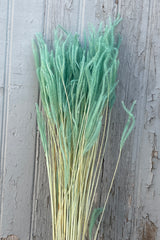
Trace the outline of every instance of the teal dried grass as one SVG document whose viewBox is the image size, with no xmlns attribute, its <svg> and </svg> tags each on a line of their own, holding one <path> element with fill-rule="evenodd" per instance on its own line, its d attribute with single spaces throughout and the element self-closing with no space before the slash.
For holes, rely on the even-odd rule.
<svg viewBox="0 0 160 240">
<path fill-rule="evenodd" d="M 118 166 L 122 148 L 134 125 L 134 117 L 132 113 L 135 101 L 129 111 L 123 103 L 124 109 L 129 116 L 128 121 L 123 132 L 120 144 L 120 151 L 119 156 L 108 194 L 103 208 L 95 209 L 91 215 L 95 195 L 101 168 L 102 159 L 108 137 L 111 112 L 115 99 L 115 90 L 117 83 L 116 77 L 119 64 L 118 58 L 119 42 L 115 42 L 114 33 L 115 28 L 120 21 L 118 17 L 113 23 L 111 23 L 102 30 L 102 24 L 97 31 L 92 27 L 88 39 L 85 36 L 81 44 L 78 34 L 74 35 L 64 32 L 55 31 L 53 48 L 49 51 L 45 42 L 40 34 L 36 34 L 36 39 L 33 43 L 33 51 L 35 59 L 37 75 L 39 82 L 42 105 L 42 112 L 37 104 L 36 107 L 38 125 L 42 143 L 45 152 L 51 201 L 52 227 L 53 240 L 78 240 L 85 239 L 88 234 L 91 240 L 93 227 L 98 216 L 102 214 L 99 223 L 94 239 L 96 239 L 100 225 L 113 183 Z M 100 139 L 100 134 L 102 123 L 102 119 L 105 114 L 105 128 Z"/>
</svg>

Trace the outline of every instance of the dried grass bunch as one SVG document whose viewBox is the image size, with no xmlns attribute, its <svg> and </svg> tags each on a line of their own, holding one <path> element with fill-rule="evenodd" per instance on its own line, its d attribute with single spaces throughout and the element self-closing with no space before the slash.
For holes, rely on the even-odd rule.
<svg viewBox="0 0 160 240">
<path fill-rule="evenodd" d="M 119 156 L 108 194 L 103 208 L 93 209 L 93 203 L 99 179 L 104 152 L 109 133 L 110 120 L 112 107 L 115 100 L 115 90 L 117 83 L 116 79 L 119 62 L 118 58 L 119 40 L 117 43 L 114 38 L 114 30 L 120 19 L 118 18 L 102 30 L 102 24 L 97 31 L 92 28 L 88 37 L 85 36 L 81 44 L 78 34 L 73 35 L 65 32 L 55 31 L 53 49 L 49 51 L 41 35 L 36 35 L 36 39 L 33 43 L 33 49 L 40 89 L 40 93 L 42 104 L 42 112 L 36 104 L 38 125 L 42 143 L 45 152 L 50 192 L 53 236 L 53 240 L 85 240 L 87 235 L 92 239 L 92 230 L 97 217 L 101 214 L 98 227 L 94 237 L 96 240 L 98 231 L 104 212 L 112 186 L 119 162 L 122 148 L 134 125 L 134 117 L 132 113 L 134 102 L 129 112 L 123 102 L 123 106 L 129 117 L 121 138 Z M 103 116 L 105 124 L 101 138 L 100 133 Z"/>
</svg>

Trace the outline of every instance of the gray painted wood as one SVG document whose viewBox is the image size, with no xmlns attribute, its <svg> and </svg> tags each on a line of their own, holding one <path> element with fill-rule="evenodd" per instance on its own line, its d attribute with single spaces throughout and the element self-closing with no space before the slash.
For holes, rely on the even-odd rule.
<svg viewBox="0 0 160 240">
<path fill-rule="evenodd" d="M 35 32 L 42 30 L 43 22 L 43 1 L 28 0 L 24 1 L 16 0 L 2 0 L 0 3 L 0 74 L 0 237 L 7 238 L 7 236 L 14 235 L 20 239 L 29 240 L 32 199 L 33 171 L 34 169 L 36 124 L 35 103 L 37 101 L 38 87 L 35 74 L 34 62 L 32 54 L 31 42 Z"/>
<path fill-rule="evenodd" d="M 33 240 L 44 240 L 51 239 L 51 228 L 50 201 L 44 154 L 40 144 L 39 134 L 36 130 L 34 101 L 36 101 L 38 89 L 30 43 L 34 33 L 41 30 L 50 45 L 53 38 L 52 32 L 59 23 L 67 30 L 73 32 L 77 31 L 82 36 L 89 22 L 96 26 L 102 21 L 106 23 L 109 16 L 114 18 L 119 14 L 124 18 L 116 30 L 121 33 L 122 41 L 120 52 L 120 65 L 118 74 L 119 84 L 117 88 L 117 99 L 113 110 L 109 140 L 104 158 L 101 177 L 95 201 L 95 206 L 103 206 L 118 156 L 119 142 L 126 119 L 126 116 L 121 106 L 122 99 L 129 108 L 135 98 L 137 102 L 134 112 L 136 117 L 136 125 L 123 151 L 120 164 L 112 190 L 98 238 L 102 240 L 160 240 L 160 183 L 160 103 L 160 21 L 159 17 L 160 5 L 159 0 L 128 0 L 64 0 L 39 0 L 24 0 L 4 1 L 0 1 L 0 56 L 0 132 L 1 136 L 0 140 L 1 154 L 0 211 L 1 221 L 0 236 L 15 235 L 22 240 L 28 239 Z"/>
</svg>

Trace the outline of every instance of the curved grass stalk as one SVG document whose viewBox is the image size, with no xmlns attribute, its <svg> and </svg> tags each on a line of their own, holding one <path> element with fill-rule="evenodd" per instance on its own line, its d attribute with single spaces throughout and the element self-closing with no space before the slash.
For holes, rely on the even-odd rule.
<svg viewBox="0 0 160 240">
<path fill-rule="evenodd" d="M 129 116 L 128 119 L 127 124 L 126 124 L 122 134 L 120 144 L 120 148 L 118 157 L 116 165 L 114 170 L 113 177 L 112 177 L 109 189 L 107 195 L 104 205 L 103 209 L 97 229 L 95 235 L 94 240 L 96 240 L 100 226 L 101 223 L 103 218 L 106 206 L 107 205 L 111 190 L 113 186 L 113 181 L 114 183 L 115 178 L 118 168 L 121 156 L 122 150 L 123 147 L 125 142 L 130 134 L 133 128 L 135 123 L 135 119 L 132 113 L 134 106 L 136 102 L 135 100 L 132 105 L 130 110 L 128 110 L 124 104 L 124 102 L 122 102 L 122 105 L 124 109 L 128 115 Z M 130 127 L 129 127 L 131 119 L 132 119 L 132 122 Z"/>
</svg>

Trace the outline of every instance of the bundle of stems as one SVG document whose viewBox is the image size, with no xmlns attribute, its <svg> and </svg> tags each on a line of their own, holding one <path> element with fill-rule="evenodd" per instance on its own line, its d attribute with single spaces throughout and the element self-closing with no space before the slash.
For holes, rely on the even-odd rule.
<svg viewBox="0 0 160 240">
<path fill-rule="evenodd" d="M 36 105 L 38 125 L 46 159 L 51 203 L 52 225 L 52 230 L 53 240 L 83 240 L 92 237 L 92 230 L 97 217 L 101 214 L 99 224 L 94 239 L 97 238 L 98 231 L 104 212 L 112 186 L 119 162 L 121 151 L 124 144 L 134 125 L 134 118 L 132 112 L 134 103 L 129 111 L 123 103 L 123 106 L 129 116 L 128 121 L 123 132 L 120 144 L 120 154 L 107 197 L 103 208 L 93 209 L 93 205 L 102 163 L 105 148 L 109 133 L 110 120 L 112 107 L 115 99 L 115 89 L 117 84 L 116 77 L 119 63 L 118 58 L 119 41 L 115 42 L 114 33 L 115 28 L 121 19 L 118 18 L 103 29 L 102 24 L 97 31 L 93 28 L 91 29 L 88 37 L 84 36 L 82 43 L 80 40 L 78 34 L 73 35 L 63 31 L 61 33 L 57 30 L 54 35 L 54 42 L 53 49 L 49 50 L 43 38 L 40 34 L 36 34 L 36 39 L 33 43 L 33 50 L 35 59 L 37 74 L 39 81 L 42 110 Z M 100 132 L 104 116 L 104 126 L 102 135 L 100 138 Z"/>
</svg>

